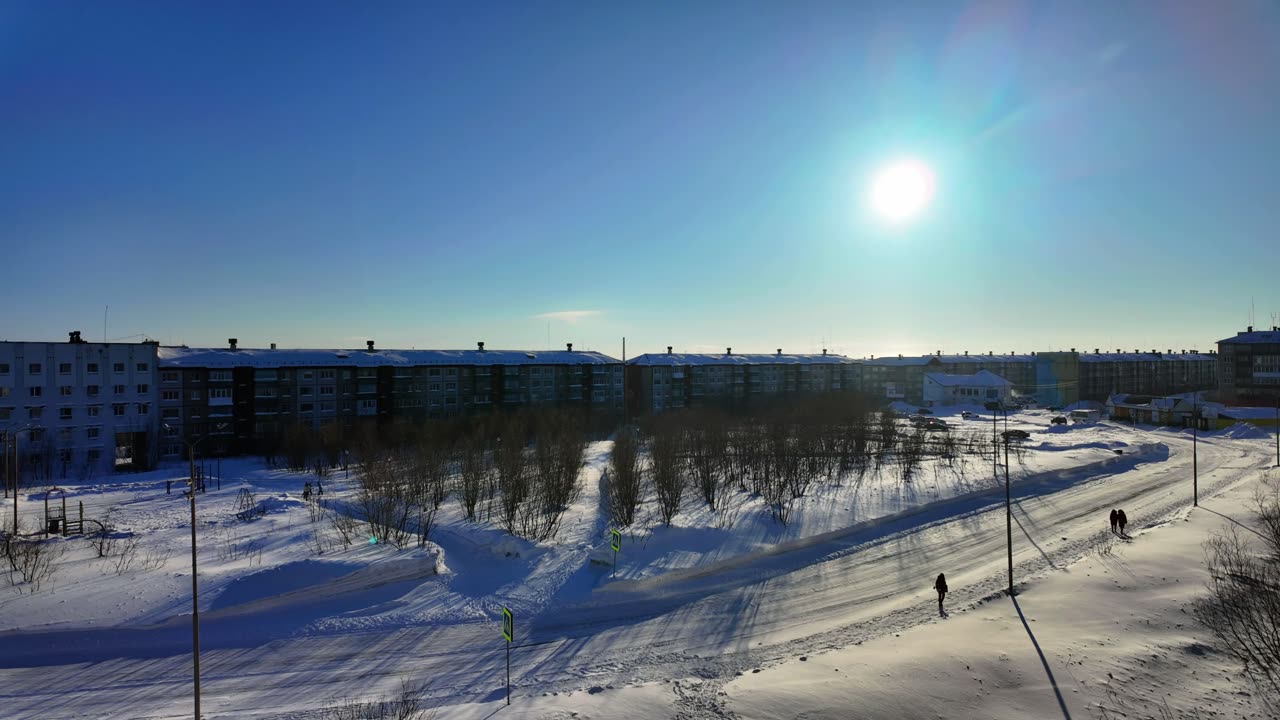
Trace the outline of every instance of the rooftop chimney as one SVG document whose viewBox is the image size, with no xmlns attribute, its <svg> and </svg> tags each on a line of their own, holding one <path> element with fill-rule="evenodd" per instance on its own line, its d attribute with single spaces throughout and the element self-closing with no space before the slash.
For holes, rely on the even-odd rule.
<svg viewBox="0 0 1280 720">
<path fill-rule="evenodd" d="M 726 355 L 732 355 L 732 349 L 733 348 L 730 347 L 726 348 Z"/>
<path fill-rule="evenodd" d="M 672 354 L 672 346 L 667 346 L 667 354 Z"/>
<path fill-rule="evenodd" d="M 1251 325 L 1249 326 L 1247 326 L 1247 332 L 1252 333 L 1253 331 L 1253 326 Z"/>
<path fill-rule="evenodd" d="M 272 350 L 276 350 L 277 348 L 277 346 L 275 342 L 271 342 L 273 343 L 270 343 L 270 349 Z"/>
<path fill-rule="evenodd" d="M 1070 349 L 1070 352 L 1076 352 L 1076 347 L 1075 349 L 1074 347 Z"/>
<path fill-rule="evenodd" d="M 1095 348 L 1094 353 L 1095 355 L 1100 354 L 1100 350 L 1099 348 Z"/>
<path fill-rule="evenodd" d="M 484 352 L 485 350 L 485 344 L 482 340 L 477 342 L 478 350 L 480 352 Z"/>
<path fill-rule="evenodd" d="M 941 355 L 941 350 L 936 350 L 936 356 L 940 357 Z"/>
<path fill-rule="evenodd" d="M 375 345 L 375 340 L 367 340 L 366 343 L 368 352 L 373 352 Z"/>
<path fill-rule="evenodd" d="M 825 356 L 827 355 L 827 349 L 823 349 L 822 351 L 822 355 Z"/>
<path fill-rule="evenodd" d="M 236 350 L 237 348 L 238 338 L 228 338 L 229 350 Z"/>
<path fill-rule="evenodd" d="M 68 342 L 71 344 L 81 344 L 85 343 L 81 336 L 81 331 L 69 331 L 69 338 Z"/>
<path fill-rule="evenodd" d="M 966 358 L 969 354 L 969 353 L 966 349 L 963 354 Z"/>
<path fill-rule="evenodd" d="M 777 351 L 776 351 L 779 356 L 782 354 L 782 349 L 778 347 Z"/>
<path fill-rule="evenodd" d="M 573 344 L 571 343 L 567 343 L 566 346 L 568 352 L 573 352 Z"/>
</svg>

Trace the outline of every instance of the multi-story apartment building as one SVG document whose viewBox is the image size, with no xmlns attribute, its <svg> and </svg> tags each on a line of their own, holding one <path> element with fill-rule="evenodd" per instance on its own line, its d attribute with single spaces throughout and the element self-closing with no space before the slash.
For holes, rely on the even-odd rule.
<svg viewBox="0 0 1280 720">
<path fill-rule="evenodd" d="M 1270 406 L 1280 403 L 1280 327 L 1255 331 L 1251 325 L 1247 330 L 1218 342 L 1218 374 L 1220 399 L 1232 404 Z"/>
<path fill-rule="evenodd" d="M 802 355 L 783 354 L 781 348 L 774 354 L 733 354 L 731 347 L 723 354 L 674 353 L 669 346 L 667 352 L 641 355 L 626 362 L 628 410 L 635 415 L 689 407 L 738 405 L 781 396 L 833 392 L 855 392 L 860 384 L 861 362 L 846 357 L 827 353 Z"/>
<path fill-rule="evenodd" d="M 379 424 L 428 420 L 527 407 L 575 407 L 598 415 L 619 414 L 623 406 L 623 371 L 621 362 L 598 352 L 574 351 L 571 344 L 562 351 L 524 351 L 486 350 L 482 342 L 472 351 L 426 350 L 377 350 L 371 340 L 365 350 L 241 349 L 233 338 L 226 349 L 160 347 L 161 420 L 164 437 L 163 456 L 176 456 L 193 444 L 198 454 L 218 455 L 252 452 L 280 438 L 289 427 L 298 424 L 317 429 L 336 424 L 349 428 L 364 421 Z"/>
<path fill-rule="evenodd" d="M 1072 348 L 1069 352 L 1034 352 L 1027 354 L 978 354 L 883 357 L 866 360 L 863 367 L 863 389 L 873 397 L 919 404 L 924 402 L 925 376 L 929 373 L 967 375 L 986 370 L 1010 381 L 1015 396 L 1034 396 L 1043 405 L 1066 405 L 1082 400 L 1103 401 L 1114 393 L 1158 394 L 1164 395 L 1216 387 L 1217 364 L 1215 355 L 1195 352 L 1105 352 L 1081 353 Z"/>
<path fill-rule="evenodd" d="M 156 437 L 158 428 L 157 343 L 94 343 L 83 340 L 79 331 L 73 331 L 67 343 L 39 342 L 0 342 L 0 432 L 6 440 L 0 444 L 11 449 L 17 443 L 19 468 L 25 481 L 55 482 L 67 479 L 81 479 L 118 470 L 140 470 L 152 467 L 157 457 Z"/>
</svg>

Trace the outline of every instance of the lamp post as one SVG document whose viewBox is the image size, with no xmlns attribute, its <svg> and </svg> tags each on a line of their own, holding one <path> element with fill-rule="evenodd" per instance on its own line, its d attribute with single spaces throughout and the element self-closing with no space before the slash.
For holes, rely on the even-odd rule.
<svg viewBox="0 0 1280 720">
<path fill-rule="evenodd" d="M 1011 485 L 1009 471 L 1009 438 L 1006 434 L 1004 439 L 1005 461 L 1006 507 L 1007 550 L 1008 568 L 1008 590 L 1010 597 L 1014 596 L 1012 549 Z"/>
<path fill-rule="evenodd" d="M 1193 502 L 1193 507 L 1198 507 L 1198 432 L 1199 418 L 1198 397 L 1193 396 Z"/>
<path fill-rule="evenodd" d="M 43 427 L 32 422 L 22 427 L 5 433 L 5 439 L 4 450 L 7 461 L 8 443 L 12 438 L 13 448 L 13 457 L 12 462 L 8 467 L 12 478 L 13 496 L 13 532 L 15 536 L 19 533 L 18 490 L 20 479 L 20 450 L 18 440 L 19 433 L 26 432 L 36 429 L 40 429 Z"/>
</svg>

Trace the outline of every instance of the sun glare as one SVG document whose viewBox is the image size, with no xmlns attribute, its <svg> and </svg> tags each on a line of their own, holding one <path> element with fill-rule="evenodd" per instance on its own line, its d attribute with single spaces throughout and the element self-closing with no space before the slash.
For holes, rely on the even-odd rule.
<svg viewBox="0 0 1280 720">
<path fill-rule="evenodd" d="M 934 194 L 935 180 L 933 173 L 928 166 L 917 160 L 902 160 L 882 168 L 873 181 L 870 200 L 875 212 L 888 222 L 903 223 L 919 215 L 929 203 Z"/>
</svg>

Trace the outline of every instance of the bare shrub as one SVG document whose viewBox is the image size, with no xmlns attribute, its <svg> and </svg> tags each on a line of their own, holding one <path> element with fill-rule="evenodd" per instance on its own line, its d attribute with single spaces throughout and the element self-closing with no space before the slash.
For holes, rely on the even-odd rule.
<svg viewBox="0 0 1280 720">
<path fill-rule="evenodd" d="M 490 471 L 490 462 L 483 437 L 477 432 L 463 442 L 459 455 L 459 500 L 466 520 L 476 521 L 476 509 L 486 493 Z"/>
<path fill-rule="evenodd" d="M 140 565 L 140 569 L 144 571 L 152 571 L 157 570 L 165 566 L 170 558 L 172 551 L 168 548 L 149 548 L 142 556 Z"/>
<path fill-rule="evenodd" d="M 649 449 L 652 477 L 657 496 L 660 516 L 664 524 L 670 526 L 672 520 L 679 511 L 686 488 L 686 481 L 680 454 L 680 434 L 668 426 L 659 425 L 649 439 Z"/>
<path fill-rule="evenodd" d="M 140 540 L 137 536 L 130 536 L 123 539 L 119 546 L 118 551 L 110 559 L 113 568 L 116 575 L 122 575 L 129 571 L 133 566 L 137 558 L 137 550 Z"/>
<path fill-rule="evenodd" d="M 402 680 L 400 694 L 394 698 L 373 701 L 349 699 L 340 701 L 338 705 L 327 710 L 324 720 L 426 720 L 435 716 L 425 705 L 426 685 L 412 685 L 408 680 Z"/>
<path fill-rule="evenodd" d="M 9 582 L 20 593 L 24 591 L 31 593 L 38 592 L 43 584 L 51 579 L 55 572 L 57 562 L 65 551 L 63 544 L 56 540 L 46 539 L 42 540 L 26 539 L 9 536 L 4 543 L 3 552 L 10 566 Z"/>
<path fill-rule="evenodd" d="M 1269 492 L 1258 497 L 1257 514 L 1262 524 L 1257 540 L 1248 540 L 1233 527 L 1225 534 L 1213 538 L 1205 545 L 1206 559 L 1210 576 L 1208 597 L 1195 603 L 1194 613 L 1219 639 L 1225 652 L 1242 663 L 1247 676 L 1271 708 L 1280 710 L 1280 563 L 1280 493 L 1273 487 Z"/>
<path fill-rule="evenodd" d="M 350 515 L 333 508 L 328 512 L 330 523 L 338 538 L 345 548 L 349 548 L 360 530 L 360 522 Z"/>
</svg>

